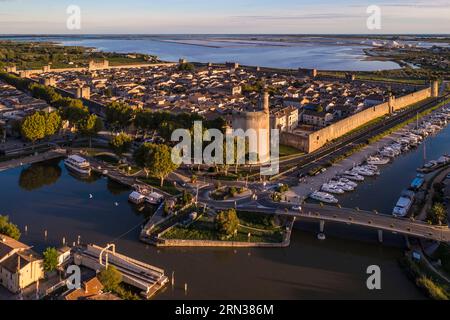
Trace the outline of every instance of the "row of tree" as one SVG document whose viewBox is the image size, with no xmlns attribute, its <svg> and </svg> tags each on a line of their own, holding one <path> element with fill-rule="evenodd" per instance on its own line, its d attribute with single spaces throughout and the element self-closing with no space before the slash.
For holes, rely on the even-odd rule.
<svg viewBox="0 0 450 320">
<path fill-rule="evenodd" d="M 225 128 L 226 123 L 224 119 L 220 117 L 213 120 L 207 120 L 203 117 L 194 113 L 185 113 L 175 114 L 164 111 L 160 112 L 153 112 L 149 110 L 141 110 L 135 111 L 127 103 L 121 102 L 111 102 L 106 109 L 106 122 L 116 131 L 123 131 L 133 124 L 136 129 L 145 136 L 151 133 L 158 132 L 160 136 L 166 140 L 170 140 L 171 135 L 174 130 L 182 128 L 191 130 L 193 129 L 194 121 L 201 121 L 204 125 L 205 129 L 216 128 L 223 131 Z"/>
<path fill-rule="evenodd" d="M 24 138 L 34 142 L 53 135 L 59 132 L 63 120 L 67 120 L 73 128 L 83 135 L 89 137 L 91 145 L 91 138 L 103 129 L 103 123 L 101 119 L 95 115 L 90 113 L 87 107 L 83 105 L 81 100 L 68 97 L 63 97 L 51 87 L 35 83 L 30 83 L 30 81 L 7 73 L 0 73 L 0 78 L 19 89 L 29 91 L 34 98 L 45 100 L 48 104 L 57 109 L 57 111 L 49 113 L 37 112 L 26 117 L 21 124 L 21 132 Z"/>
</svg>

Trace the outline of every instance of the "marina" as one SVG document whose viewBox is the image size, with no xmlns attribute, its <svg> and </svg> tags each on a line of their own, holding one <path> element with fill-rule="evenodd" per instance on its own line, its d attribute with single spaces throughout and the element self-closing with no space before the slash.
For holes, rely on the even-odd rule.
<svg viewBox="0 0 450 320">
<path fill-rule="evenodd" d="M 386 166 L 397 157 L 412 150 L 417 150 L 417 147 L 424 142 L 427 137 L 431 137 L 444 129 L 448 130 L 447 124 L 450 119 L 450 107 L 443 107 L 422 119 L 420 125 L 418 120 L 414 127 L 404 128 L 399 131 L 399 139 L 379 149 L 377 153 L 368 156 L 364 162 L 359 165 L 355 165 L 349 170 L 347 170 L 328 181 L 321 186 L 321 191 L 329 196 L 323 194 L 319 197 L 313 192 L 309 197 L 314 200 L 321 201 L 318 198 L 324 199 L 323 203 L 337 203 L 340 199 L 331 195 L 342 195 L 347 192 L 354 191 L 357 186 L 353 185 L 357 182 L 361 183 L 367 179 L 372 179 L 382 173 L 378 166 Z M 414 193 L 404 191 L 401 197 L 393 207 L 392 214 L 396 216 L 405 217 L 414 202 Z M 422 172 L 430 172 L 439 168 L 450 162 L 450 157 L 445 154 L 436 160 L 432 160 L 426 163 L 422 168 L 418 168 L 417 171 Z M 411 190 L 417 190 L 423 185 L 424 181 L 423 175 L 417 175 L 410 184 Z M 350 179 L 352 182 L 351 186 L 349 183 Z"/>
</svg>

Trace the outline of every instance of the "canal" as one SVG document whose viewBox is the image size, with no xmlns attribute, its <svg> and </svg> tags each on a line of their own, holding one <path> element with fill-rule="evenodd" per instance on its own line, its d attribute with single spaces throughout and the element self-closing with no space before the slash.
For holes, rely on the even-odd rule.
<svg viewBox="0 0 450 320">
<path fill-rule="evenodd" d="M 28 231 L 23 233 L 21 240 L 33 246 L 39 253 L 49 246 L 61 246 L 64 236 L 66 243 L 72 244 L 81 235 L 81 242 L 101 244 L 116 242 L 118 251 L 165 269 L 168 275 L 175 274 L 175 286 L 166 288 L 156 299 L 272 299 L 356 298 L 388 298 L 407 299 L 423 297 L 398 266 L 397 259 L 402 256 L 403 240 L 401 236 L 386 235 L 387 245 L 377 244 L 375 232 L 350 226 L 326 225 L 327 240 L 322 242 L 316 239 L 317 225 L 301 222 L 293 235 L 290 248 L 281 249 L 168 248 L 160 249 L 140 243 L 137 239 L 142 223 L 152 210 L 139 211 L 127 202 L 128 190 L 101 177 L 84 180 L 72 176 L 60 160 L 10 170 L 0 173 L 1 188 L 0 213 L 6 215 L 23 230 L 27 226 Z M 372 264 L 380 265 L 382 272 L 382 291 L 369 291 L 366 287 L 366 268 Z M 184 290 L 184 283 L 188 284 L 187 295 Z M 47 238 L 43 235 L 47 229 Z"/>
<path fill-rule="evenodd" d="M 393 209 L 399 198 L 402 190 L 407 189 L 412 181 L 418 175 L 416 169 L 431 160 L 436 160 L 444 154 L 450 154 L 450 125 L 435 135 L 427 137 L 420 146 L 395 158 L 393 162 L 385 166 L 378 166 L 381 170 L 381 174 L 373 178 L 367 178 L 365 182 L 359 184 L 356 192 L 348 193 L 339 197 L 340 204 L 344 207 L 357 207 L 367 210 L 376 210 L 383 213 L 391 214 Z"/>
</svg>

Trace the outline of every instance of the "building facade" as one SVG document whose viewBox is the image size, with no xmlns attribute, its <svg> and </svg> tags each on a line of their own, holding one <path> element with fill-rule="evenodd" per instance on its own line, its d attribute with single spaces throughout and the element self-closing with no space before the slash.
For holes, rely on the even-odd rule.
<svg viewBox="0 0 450 320">
<path fill-rule="evenodd" d="M 43 259 L 34 252 L 32 251 L 30 247 L 22 243 L 4 235 L 0 235 L 0 284 L 11 292 L 14 293 L 19 293 L 25 288 L 35 283 L 40 279 L 44 278 Z"/>
</svg>

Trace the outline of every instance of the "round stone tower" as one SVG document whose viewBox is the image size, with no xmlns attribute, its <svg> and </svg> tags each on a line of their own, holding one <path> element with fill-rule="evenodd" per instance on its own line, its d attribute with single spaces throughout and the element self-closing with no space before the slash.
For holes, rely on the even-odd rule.
<svg viewBox="0 0 450 320">
<path fill-rule="evenodd" d="M 264 89 L 259 109 L 258 110 L 237 112 L 233 114 L 232 121 L 232 126 L 233 130 L 242 129 L 247 135 L 248 139 L 253 139 L 251 135 L 251 131 L 256 132 L 257 142 L 252 141 L 257 145 L 258 163 L 267 163 L 270 159 L 270 131 L 269 94 L 266 88 Z M 249 140 L 249 144 L 253 143 Z"/>
</svg>

